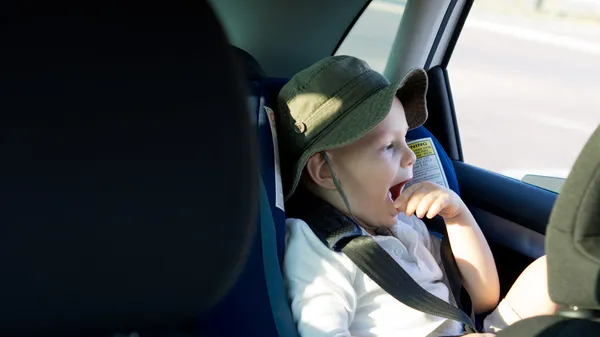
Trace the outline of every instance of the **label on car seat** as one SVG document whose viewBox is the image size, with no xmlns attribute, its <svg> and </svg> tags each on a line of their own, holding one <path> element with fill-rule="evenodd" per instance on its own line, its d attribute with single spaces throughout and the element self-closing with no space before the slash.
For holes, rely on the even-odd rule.
<svg viewBox="0 0 600 337">
<path fill-rule="evenodd" d="M 432 138 L 428 137 L 410 141 L 407 143 L 416 156 L 416 161 L 413 167 L 413 179 L 405 185 L 406 187 L 424 181 L 429 181 L 444 187 L 448 188 L 448 182 L 438 154 L 434 144 Z"/>
<path fill-rule="evenodd" d="M 284 211 L 284 195 L 282 186 L 282 182 L 280 166 L 279 153 L 277 136 L 276 129 L 275 116 L 274 111 L 270 108 L 264 105 L 264 108 L 268 117 L 271 130 L 272 139 L 273 143 L 274 154 L 274 158 L 275 186 L 275 190 L 276 198 L 275 202 L 277 207 L 283 211 Z"/>
</svg>

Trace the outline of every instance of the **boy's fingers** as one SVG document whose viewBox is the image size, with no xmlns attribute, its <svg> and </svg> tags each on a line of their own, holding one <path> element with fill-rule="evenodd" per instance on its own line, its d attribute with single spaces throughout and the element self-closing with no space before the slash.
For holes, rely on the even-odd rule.
<svg viewBox="0 0 600 337">
<path fill-rule="evenodd" d="M 422 218 L 427 214 L 430 209 L 432 205 L 438 198 L 438 194 L 434 192 L 428 192 L 421 200 L 418 205 L 416 209 L 415 213 L 417 217 Z"/>
<path fill-rule="evenodd" d="M 417 184 L 412 185 L 404 189 L 402 192 L 394 202 L 394 204 L 395 208 L 401 211 L 405 211 L 408 201 L 414 193 L 414 192 L 420 188 L 421 184 L 417 182 Z"/>
<path fill-rule="evenodd" d="M 406 205 L 406 209 L 404 211 L 407 216 L 412 216 L 415 212 L 422 199 L 429 193 L 426 189 L 421 188 L 417 190 L 411 195 L 411 196 Z"/>
<path fill-rule="evenodd" d="M 447 203 L 447 198 L 443 195 L 439 195 L 436 199 L 432 204 L 427 213 L 427 218 L 431 219 L 438 215 L 441 211 L 445 207 Z"/>
</svg>

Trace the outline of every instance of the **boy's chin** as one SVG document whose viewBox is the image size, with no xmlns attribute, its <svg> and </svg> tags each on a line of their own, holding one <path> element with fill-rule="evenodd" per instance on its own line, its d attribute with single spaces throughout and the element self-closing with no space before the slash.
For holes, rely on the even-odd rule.
<svg viewBox="0 0 600 337">
<path fill-rule="evenodd" d="M 380 228 L 381 227 L 388 228 L 390 228 L 397 224 L 397 215 L 389 215 L 386 219 L 382 219 Z"/>
</svg>

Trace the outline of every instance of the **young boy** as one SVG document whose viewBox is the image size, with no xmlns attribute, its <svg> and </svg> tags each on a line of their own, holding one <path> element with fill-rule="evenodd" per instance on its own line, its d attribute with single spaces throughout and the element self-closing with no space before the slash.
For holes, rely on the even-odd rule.
<svg viewBox="0 0 600 337">
<path fill-rule="evenodd" d="M 427 79 L 425 70 L 412 70 L 399 82 L 390 84 L 382 75 L 372 70 L 364 61 L 348 56 L 334 56 L 322 60 L 295 75 L 282 89 L 278 96 L 277 119 L 288 214 L 286 250 L 284 268 L 292 310 L 301 336 L 439 336 L 464 334 L 461 323 L 417 311 L 398 301 L 367 276 L 345 255 L 329 249 L 312 231 L 306 221 L 326 221 L 356 221 L 365 235 L 370 235 L 421 287 L 445 301 L 453 301 L 441 267 L 440 240 L 430 234 L 420 218 L 440 215 L 444 219 L 452 249 L 462 276 L 463 285 L 469 293 L 476 313 L 492 312 L 484 321 L 484 331 L 497 331 L 518 320 L 530 316 L 553 313 L 556 308 L 549 298 L 546 287 L 546 266 L 543 258 L 530 265 L 517 281 L 506 298 L 497 307 L 499 296 L 499 283 L 495 264 L 488 245 L 477 223 L 461 199 L 452 191 L 432 183 L 422 182 L 404 189 L 404 185 L 411 179 L 415 156 L 406 143 L 406 132 L 423 124 L 427 117 L 426 101 Z"/>
</svg>

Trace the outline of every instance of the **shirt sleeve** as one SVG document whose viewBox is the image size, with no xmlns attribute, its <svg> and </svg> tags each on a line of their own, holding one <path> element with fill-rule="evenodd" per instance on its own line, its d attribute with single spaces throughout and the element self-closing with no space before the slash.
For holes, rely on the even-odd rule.
<svg viewBox="0 0 600 337">
<path fill-rule="evenodd" d="M 350 336 L 349 327 L 352 321 L 356 307 L 357 296 L 353 286 L 353 281 L 356 274 L 356 267 L 344 254 L 333 252 L 320 241 L 304 221 L 296 219 L 287 219 L 286 252 L 284 258 L 283 269 L 292 311 L 300 336 L 314 337 L 327 336 L 343 337 Z"/>
</svg>

